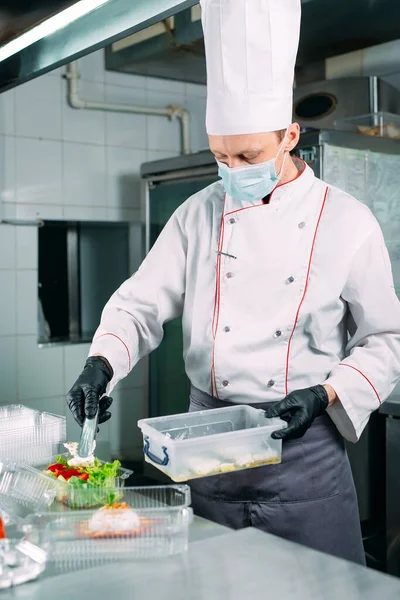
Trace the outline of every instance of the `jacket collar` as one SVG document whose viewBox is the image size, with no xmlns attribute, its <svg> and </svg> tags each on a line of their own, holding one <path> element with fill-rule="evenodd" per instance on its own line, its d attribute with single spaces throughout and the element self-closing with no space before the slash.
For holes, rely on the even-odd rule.
<svg viewBox="0 0 400 600">
<path fill-rule="evenodd" d="M 295 179 L 277 186 L 271 194 L 269 204 L 265 204 L 264 207 L 273 206 L 277 207 L 282 202 L 303 196 L 309 191 L 315 179 L 314 171 L 302 160 L 295 157 L 293 159 L 300 173 Z M 235 200 L 226 194 L 225 207 L 225 213 L 241 210 L 262 204 L 262 200 L 257 200 L 252 202 Z"/>
</svg>

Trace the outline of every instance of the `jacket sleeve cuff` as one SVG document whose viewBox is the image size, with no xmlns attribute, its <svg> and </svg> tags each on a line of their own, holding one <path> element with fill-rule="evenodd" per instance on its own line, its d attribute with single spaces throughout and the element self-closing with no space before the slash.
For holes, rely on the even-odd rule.
<svg viewBox="0 0 400 600">
<path fill-rule="evenodd" d="M 346 366 L 337 365 L 332 374 L 324 383 L 330 385 L 335 391 L 339 401 L 327 408 L 327 412 L 344 438 L 353 443 L 359 440 L 364 429 L 368 422 L 371 413 L 379 407 L 376 396 L 370 386 L 356 370 L 346 369 Z"/>
<path fill-rule="evenodd" d="M 120 380 L 127 376 L 131 370 L 132 366 L 132 361 L 129 349 L 123 340 L 114 334 L 108 333 L 100 335 L 94 339 L 90 347 L 89 356 L 92 356 L 98 354 L 104 357 L 112 367 L 114 374 L 107 387 L 106 394 L 110 394 Z"/>
</svg>

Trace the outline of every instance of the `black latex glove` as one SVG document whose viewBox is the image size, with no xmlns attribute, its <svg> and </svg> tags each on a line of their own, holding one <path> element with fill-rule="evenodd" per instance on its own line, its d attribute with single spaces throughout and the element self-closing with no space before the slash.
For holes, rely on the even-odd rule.
<svg viewBox="0 0 400 600">
<path fill-rule="evenodd" d="M 294 391 L 289 394 L 281 401 L 274 404 L 265 411 L 265 418 L 274 418 L 279 417 L 288 422 L 287 428 L 272 433 L 272 438 L 277 439 L 290 439 L 301 438 L 306 432 L 311 425 L 315 418 L 323 414 L 328 406 L 329 400 L 327 391 L 321 384 L 313 387 Z"/>
<path fill-rule="evenodd" d="M 85 418 L 94 418 L 99 406 L 99 424 L 103 423 L 111 418 L 111 414 L 108 410 L 112 403 L 112 398 L 105 396 L 101 398 L 105 392 L 107 385 L 113 376 L 113 372 L 107 361 L 97 356 L 93 356 L 88 358 L 81 374 L 67 395 L 67 404 L 73 415 L 77 423 L 82 427 Z"/>
</svg>

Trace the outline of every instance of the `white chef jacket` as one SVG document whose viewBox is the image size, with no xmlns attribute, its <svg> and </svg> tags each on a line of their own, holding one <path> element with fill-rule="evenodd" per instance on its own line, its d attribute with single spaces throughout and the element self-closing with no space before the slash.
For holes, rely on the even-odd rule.
<svg viewBox="0 0 400 600">
<path fill-rule="evenodd" d="M 221 180 L 193 195 L 175 211 L 137 272 L 117 290 L 106 305 L 89 354 L 102 354 L 115 370 L 108 392 L 125 376 L 139 360 L 157 347 L 163 339 L 163 323 L 183 314 L 184 357 L 187 375 L 194 386 L 221 399 L 239 403 L 278 402 L 291 391 L 323 383 L 333 386 L 340 400 L 327 411 L 344 438 L 357 442 L 371 414 L 388 396 L 400 377 L 400 304 L 394 290 L 390 261 L 381 230 L 370 209 L 346 193 L 316 178 L 312 170 L 301 161 L 296 164 L 302 172 L 295 180 L 279 186 L 273 191 L 269 203 L 236 201 L 224 193 Z"/>
</svg>

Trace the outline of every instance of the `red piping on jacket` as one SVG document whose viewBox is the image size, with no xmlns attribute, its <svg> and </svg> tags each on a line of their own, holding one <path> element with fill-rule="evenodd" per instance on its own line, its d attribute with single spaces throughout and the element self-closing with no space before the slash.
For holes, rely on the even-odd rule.
<svg viewBox="0 0 400 600">
<path fill-rule="evenodd" d="M 312 261 L 316 238 L 326 201 L 328 190 L 328 186 L 326 188 L 323 201 L 315 230 L 309 259 L 305 286 L 303 294 L 298 307 L 293 328 L 291 334 L 289 338 L 287 351 L 286 362 L 285 389 L 285 393 L 287 396 L 288 392 L 289 364 L 291 344 L 299 318 L 299 314 L 307 292 Z"/>
<path fill-rule="evenodd" d="M 215 365 L 215 338 L 217 333 L 219 321 L 220 301 L 220 282 L 221 260 L 221 254 L 217 254 L 216 271 L 216 286 L 214 304 L 214 308 L 212 326 L 212 331 L 214 340 L 212 357 L 211 376 L 211 392 L 213 396 L 215 391 L 216 398 L 219 398 L 216 384 Z M 226 197 L 226 194 L 224 198 L 218 242 L 218 252 L 221 252 L 223 248 L 224 234 L 224 219 L 231 214 L 257 207 L 265 206 L 264 202 L 255 205 L 242 208 L 226 213 L 224 213 Z M 271 197 L 275 190 L 288 184 L 300 178 L 306 170 L 307 165 L 302 159 L 298 159 L 305 165 L 303 171 L 292 179 L 284 183 L 279 184 L 271 193 Z"/>
<path fill-rule="evenodd" d="M 212 396 L 215 392 L 216 397 L 219 398 L 216 384 L 215 365 L 215 339 L 218 328 L 220 305 L 220 282 L 221 260 L 221 254 L 217 254 L 216 267 L 216 282 L 212 328 L 212 332 L 214 340 L 212 356 L 211 377 L 211 386 Z M 218 243 L 218 253 L 222 251 L 224 238 L 224 214 L 226 195 L 225 196 L 222 211 Z"/>
<path fill-rule="evenodd" d="M 122 343 L 126 350 L 128 355 L 128 362 L 129 372 L 131 369 L 131 357 L 128 346 L 126 344 L 122 339 L 115 334 L 111 333 L 106 333 L 99 336 L 95 339 L 100 339 L 101 337 L 108 336 L 112 336 L 119 340 Z"/>
<path fill-rule="evenodd" d="M 363 378 L 367 381 L 374 391 L 377 397 L 379 404 L 383 403 L 382 402 L 378 393 L 376 389 L 372 383 L 360 370 L 353 366 L 345 363 L 341 363 L 337 366 L 344 366 L 352 369 L 359 373 Z"/>
</svg>

